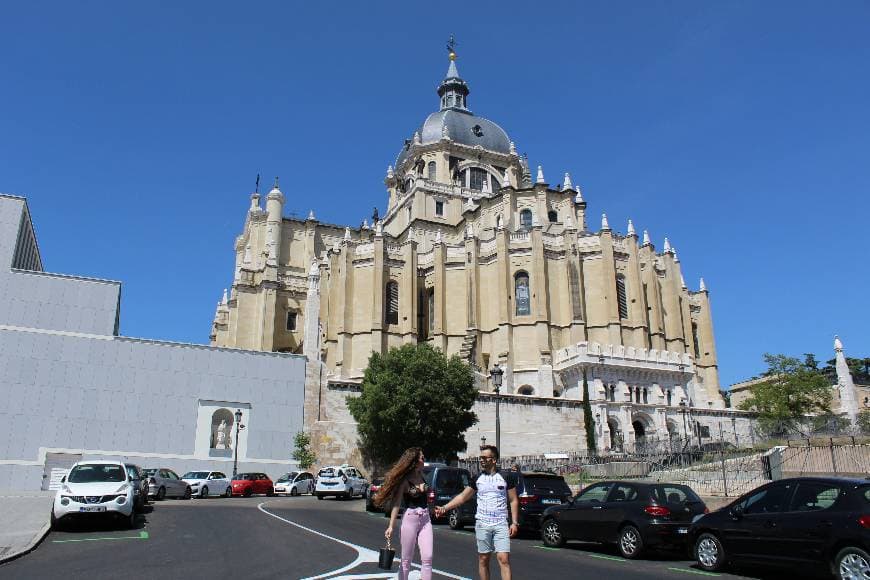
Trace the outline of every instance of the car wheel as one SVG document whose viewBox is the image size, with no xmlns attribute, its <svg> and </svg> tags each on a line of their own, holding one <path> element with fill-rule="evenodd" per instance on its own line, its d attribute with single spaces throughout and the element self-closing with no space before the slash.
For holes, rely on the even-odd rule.
<svg viewBox="0 0 870 580">
<path fill-rule="evenodd" d="M 457 530 L 461 530 L 464 526 L 459 511 L 456 509 L 451 510 L 448 516 L 448 524 L 450 529 Z"/>
<path fill-rule="evenodd" d="M 50 519 L 50 525 L 51 529 L 56 530 L 60 530 L 62 527 L 60 520 L 55 516 L 53 509 L 52 508 Z"/>
<path fill-rule="evenodd" d="M 541 531 L 542 540 L 545 545 L 549 547 L 560 547 L 564 545 L 565 541 L 564 534 L 559 523 L 554 519 L 549 519 L 543 524 Z"/>
<path fill-rule="evenodd" d="M 185 500 L 190 500 L 192 496 L 192 491 L 190 487 L 188 485 L 185 490 L 184 494 L 182 498 Z"/>
<path fill-rule="evenodd" d="M 200 494 L 200 498 L 207 498 L 209 495 L 209 491 L 207 486 L 206 486 L 201 489 Z"/>
<path fill-rule="evenodd" d="M 703 570 L 712 572 L 720 570 L 724 567 L 726 560 L 725 550 L 720 541 L 716 536 L 710 533 L 702 533 L 695 542 L 694 554 L 695 558 L 699 565 Z"/>
<path fill-rule="evenodd" d="M 290 491 L 290 495 L 294 497 L 299 495 L 299 493 L 296 487 L 297 486 L 292 486 Z"/>
<path fill-rule="evenodd" d="M 244 497 L 251 497 L 253 494 L 252 488 L 249 487 L 244 490 Z"/>
<path fill-rule="evenodd" d="M 618 544 L 619 552 L 624 558 L 631 559 L 637 558 L 642 552 L 644 547 L 644 543 L 639 529 L 632 525 L 626 525 L 621 530 L 619 535 Z"/>
<path fill-rule="evenodd" d="M 223 497 L 228 498 L 232 497 L 232 490 L 231 486 L 227 486 L 223 495 Z"/>
<path fill-rule="evenodd" d="M 266 494 L 268 497 L 272 497 L 275 496 L 274 488 L 272 487 L 270 487 Z"/>
<path fill-rule="evenodd" d="M 156 500 L 160 501 L 164 500 L 166 495 L 166 491 L 164 487 L 161 486 L 158 490 L 156 497 Z"/>
<path fill-rule="evenodd" d="M 836 556 L 834 561 L 835 569 L 835 577 L 842 580 L 864 579 L 870 577 L 870 555 L 865 551 L 856 547 L 848 547 L 841 550 Z"/>
</svg>

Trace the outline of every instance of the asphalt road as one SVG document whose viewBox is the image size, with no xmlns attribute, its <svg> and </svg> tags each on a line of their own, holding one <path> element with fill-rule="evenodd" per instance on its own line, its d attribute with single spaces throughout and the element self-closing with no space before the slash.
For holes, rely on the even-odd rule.
<svg viewBox="0 0 870 580">
<path fill-rule="evenodd" d="M 162 580 L 211 578 L 256 579 L 314 579 L 385 578 L 396 577 L 398 554 L 392 575 L 377 568 L 377 557 L 387 520 L 380 514 L 366 514 L 363 501 L 317 500 L 308 496 L 292 498 L 215 498 L 204 500 L 171 500 L 155 503 L 152 511 L 141 516 L 136 530 L 119 530 L 110 523 L 75 527 L 49 534 L 34 552 L 0 567 L 0 579 L 86 578 L 90 580 L 154 578 Z M 558 550 L 544 548 L 537 538 L 526 537 L 513 540 L 511 557 L 514 579 L 596 578 L 600 577 L 684 579 L 705 577 L 738 578 L 746 576 L 704 573 L 680 555 L 650 555 L 639 561 L 628 561 L 617 556 L 615 549 L 589 544 L 572 544 Z M 476 547 L 472 531 L 453 531 L 443 524 L 435 527 L 434 578 L 477 578 Z M 791 575 L 766 574 L 749 578 L 795 578 Z M 500 578 L 493 560 L 493 578 Z"/>
</svg>

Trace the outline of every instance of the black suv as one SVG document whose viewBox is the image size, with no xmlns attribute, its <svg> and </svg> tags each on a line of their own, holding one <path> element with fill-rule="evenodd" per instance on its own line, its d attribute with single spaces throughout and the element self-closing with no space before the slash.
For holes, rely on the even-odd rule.
<svg viewBox="0 0 870 580">
<path fill-rule="evenodd" d="M 801 477 L 776 481 L 749 492 L 730 504 L 697 520 L 689 531 L 693 555 L 703 570 L 716 572 L 731 562 L 791 567 L 800 575 L 811 570 L 826 571 L 838 578 L 866 578 L 870 567 L 870 480 L 827 477 Z"/>
<path fill-rule="evenodd" d="M 436 518 L 434 512 L 435 507 L 444 505 L 465 489 L 469 484 L 471 477 L 469 470 L 461 468 L 434 464 L 423 467 L 423 477 L 429 489 L 427 500 L 431 518 L 434 524 L 444 521 Z M 476 501 L 472 500 L 449 512 L 446 518 L 452 529 L 459 529 L 467 523 L 475 522 L 476 506 Z"/>
<path fill-rule="evenodd" d="M 573 494 L 570 488 L 562 476 L 547 472 L 522 472 L 518 487 L 518 496 L 520 508 L 519 520 L 520 530 L 535 531 L 540 530 L 541 516 L 544 511 L 551 506 L 569 502 Z"/>
</svg>

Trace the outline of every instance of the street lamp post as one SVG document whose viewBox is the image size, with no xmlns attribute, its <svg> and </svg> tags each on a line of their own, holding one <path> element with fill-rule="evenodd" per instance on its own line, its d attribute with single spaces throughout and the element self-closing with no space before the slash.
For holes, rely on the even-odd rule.
<svg viewBox="0 0 870 580">
<path fill-rule="evenodd" d="M 500 402 L 500 390 L 502 383 L 502 378 L 504 371 L 497 363 L 490 371 L 496 397 L 496 446 L 499 450 L 500 455 L 502 452 L 500 444 L 500 410 L 499 406 Z"/>
<path fill-rule="evenodd" d="M 486 444 L 486 438 L 484 434 L 482 437 L 481 435 L 481 450 Z"/>
<path fill-rule="evenodd" d="M 240 429 L 244 429 L 244 425 L 241 425 L 242 413 L 241 409 L 237 409 L 234 415 L 236 424 L 236 434 L 234 444 L 234 456 L 233 477 L 237 476 L 238 472 L 237 470 L 238 460 L 239 437 L 239 433 Z"/>
</svg>

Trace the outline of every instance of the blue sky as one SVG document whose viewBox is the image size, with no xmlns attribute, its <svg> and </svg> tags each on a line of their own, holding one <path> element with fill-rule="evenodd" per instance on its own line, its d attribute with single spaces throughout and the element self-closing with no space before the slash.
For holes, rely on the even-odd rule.
<svg viewBox="0 0 870 580">
<path fill-rule="evenodd" d="M 257 172 L 268 183 L 279 174 L 289 212 L 353 226 L 387 203 L 382 178 L 407 137 L 437 105 L 435 88 L 447 69 L 445 39 L 457 36 L 460 72 L 470 85 L 469 108 L 501 125 L 553 184 L 566 170 L 582 186 L 594 227 L 603 211 L 619 232 L 631 217 L 639 230 L 648 229 L 659 249 L 666 235 L 677 248 L 690 289 L 703 276 L 711 293 L 722 383 L 726 385 L 761 372 L 763 352 L 817 353 L 823 361 L 833 356 L 832 335 L 839 333 L 850 356 L 870 356 L 867 249 L 870 182 L 870 4 L 861 1 L 637 2 L 476 3 L 104 2 L 7 2 L 0 25 L 0 192 L 28 196 L 47 270 L 123 280 L 122 334 L 206 343 L 217 299 L 232 279 L 234 237 L 240 232 Z"/>
</svg>

